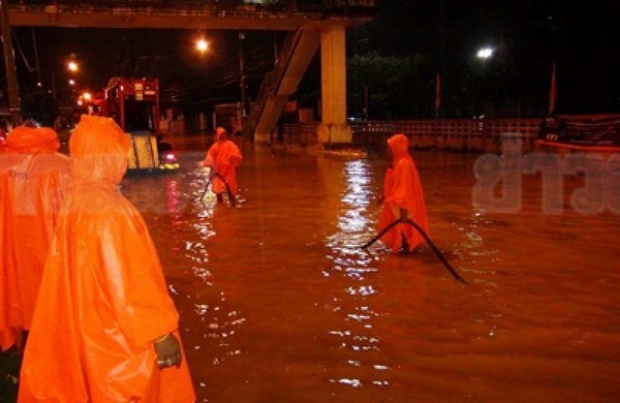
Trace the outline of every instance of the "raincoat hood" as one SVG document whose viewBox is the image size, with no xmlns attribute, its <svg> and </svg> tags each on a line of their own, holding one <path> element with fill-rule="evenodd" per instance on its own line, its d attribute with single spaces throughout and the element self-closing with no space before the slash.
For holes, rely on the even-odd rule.
<svg viewBox="0 0 620 403">
<path fill-rule="evenodd" d="M 218 127 L 216 130 L 216 140 L 218 141 L 222 141 L 227 139 L 227 134 L 225 129 L 221 127 Z"/>
<path fill-rule="evenodd" d="M 5 141 L 7 150 L 19 153 L 34 153 L 56 152 L 60 147 L 60 143 L 56 131 L 48 127 L 38 127 L 36 128 L 23 126 L 19 126 L 12 131 L 7 137 Z"/>
<path fill-rule="evenodd" d="M 71 177 L 74 183 L 107 182 L 118 186 L 127 169 L 127 155 L 130 145 L 130 137 L 110 118 L 87 115 L 82 115 L 80 121 L 71 136 L 69 144 L 69 149 L 72 161 L 71 168 Z"/>
<path fill-rule="evenodd" d="M 400 133 L 392 136 L 387 140 L 388 145 L 392 152 L 395 162 L 399 160 L 408 154 L 408 150 L 409 142 L 407 138 L 404 134 Z"/>
</svg>

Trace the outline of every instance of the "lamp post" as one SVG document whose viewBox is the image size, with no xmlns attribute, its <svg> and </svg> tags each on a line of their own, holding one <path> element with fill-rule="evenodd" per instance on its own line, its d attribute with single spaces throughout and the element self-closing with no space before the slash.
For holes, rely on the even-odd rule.
<svg viewBox="0 0 620 403">
<path fill-rule="evenodd" d="M 204 37 L 200 37 L 195 40 L 195 48 L 198 52 L 202 54 L 206 53 L 209 49 L 209 43 Z M 207 119 L 204 111 L 199 112 L 199 128 L 200 132 L 205 132 L 207 128 Z M 213 130 L 215 131 L 215 122 Z"/>
<path fill-rule="evenodd" d="M 242 109 L 242 118 L 246 117 L 247 113 L 247 99 L 246 76 L 244 54 L 244 49 L 243 44 L 245 37 L 245 33 L 240 31 L 238 36 L 239 40 L 239 64 L 240 86 L 240 90 Z"/>
<path fill-rule="evenodd" d="M 491 47 L 487 46 L 479 49 L 476 54 L 476 57 L 481 60 L 482 64 L 482 76 L 483 86 L 484 90 L 481 96 L 482 106 L 483 111 L 487 100 L 486 93 L 487 69 L 487 65 L 494 53 L 495 49 Z"/>
<path fill-rule="evenodd" d="M 62 74 L 61 82 L 65 84 L 59 89 L 57 85 L 57 77 L 60 73 L 52 71 L 51 74 L 51 91 L 53 96 L 56 101 L 59 101 L 59 94 L 63 88 L 67 88 L 69 93 L 75 96 L 76 77 L 75 77 L 80 70 L 80 66 L 78 62 L 72 56 L 69 60 L 63 63 L 65 66 L 67 74 Z"/>
</svg>

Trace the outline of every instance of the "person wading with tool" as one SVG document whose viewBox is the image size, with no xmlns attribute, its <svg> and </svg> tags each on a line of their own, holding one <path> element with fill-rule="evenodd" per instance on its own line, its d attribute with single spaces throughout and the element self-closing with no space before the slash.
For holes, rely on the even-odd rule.
<svg viewBox="0 0 620 403">
<path fill-rule="evenodd" d="M 238 147 L 233 141 L 229 139 L 226 130 L 221 127 L 216 128 L 216 140 L 212 146 L 208 149 L 203 165 L 206 168 L 211 168 L 208 177 L 211 182 L 213 191 L 216 194 L 218 203 L 223 201 L 223 193 L 228 192 L 231 201 L 238 195 L 239 191 L 236 175 L 236 169 L 241 164 L 243 157 Z"/>
<path fill-rule="evenodd" d="M 388 148 L 392 163 L 385 173 L 383 195 L 378 199 L 383 206 L 381 215 L 378 224 L 379 233 L 397 219 L 408 219 L 414 221 L 427 235 L 429 231 L 427 214 L 423 191 L 416 166 L 412 157 L 409 152 L 409 143 L 407 137 L 400 133 L 392 136 L 387 140 Z M 398 223 L 379 239 L 391 248 L 393 252 L 409 253 L 425 241 L 422 235 L 411 226 L 404 223 Z"/>
</svg>

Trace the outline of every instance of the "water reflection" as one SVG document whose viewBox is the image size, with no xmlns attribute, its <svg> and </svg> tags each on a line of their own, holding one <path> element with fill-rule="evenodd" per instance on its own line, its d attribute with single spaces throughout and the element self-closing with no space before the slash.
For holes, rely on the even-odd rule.
<svg viewBox="0 0 620 403">
<path fill-rule="evenodd" d="M 201 401 L 422 401 L 565 400 L 567 384 L 574 401 L 612 401 L 620 395 L 615 379 L 620 371 L 618 296 L 615 286 L 620 280 L 618 271 L 620 220 L 609 210 L 599 214 L 583 214 L 570 208 L 572 192 L 584 183 L 578 174 L 564 178 L 563 213 L 546 215 L 542 210 L 540 175 L 523 176 L 522 211 L 517 214 L 493 213 L 473 205 L 475 155 L 451 153 L 414 153 L 426 194 L 431 237 L 450 262 L 469 281 L 467 287 L 456 283 L 429 248 L 414 256 L 394 256 L 378 242 L 368 252 L 357 247 L 375 236 L 379 208 L 374 202 L 382 187 L 383 160 L 276 155 L 262 149 L 245 149 L 244 163 L 238 171 L 242 198 L 239 206 L 204 202 L 205 181 L 201 169 L 202 152 L 181 153 L 181 170 L 156 177 L 125 178 L 122 190 L 144 214 L 158 249 L 174 299 L 180 309 L 184 344 Z"/>
<path fill-rule="evenodd" d="M 336 325 L 327 332 L 334 340 L 334 348 L 340 352 L 334 356 L 335 361 L 332 365 L 338 365 L 337 360 L 341 360 L 343 367 L 336 376 L 329 379 L 331 384 L 356 388 L 388 385 L 389 381 L 384 378 L 384 373 L 389 367 L 376 356 L 380 353 L 380 337 L 373 329 L 373 324 L 380 313 L 374 310 L 372 297 L 379 293 L 376 283 L 378 270 L 372 255 L 357 246 L 364 244 L 366 239 L 373 236 L 377 211 L 370 209 L 371 202 L 376 196 L 376 184 L 372 182 L 374 174 L 370 160 L 351 160 L 343 163 L 342 176 L 343 181 L 337 229 L 336 233 L 326 238 L 326 244 L 331 250 L 327 256 L 331 263 L 331 272 L 336 275 L 335 282 L 344 288 L 335 287 L 336 292 L 332 298 L 334 305 L 331 311 L 336 316 L 327 322 Z M 320 167 L 330 166 L 329 162 L 323 162 Z M 322 171 L 322 176 L 328 177 L 329 172 Z M 348 279 L 354 282 L 347 284 Z"/>
</svg>

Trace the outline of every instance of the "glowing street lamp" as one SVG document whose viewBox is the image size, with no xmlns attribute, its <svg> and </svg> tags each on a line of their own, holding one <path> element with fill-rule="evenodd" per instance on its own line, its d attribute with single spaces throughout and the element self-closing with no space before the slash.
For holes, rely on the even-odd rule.
<svg viewBox="0 0 620 403">
<path fill-rule="evenodd" d="M 494 49 L 489 47 L 484 47 L 486 48 L 482 48 L 477 52 L 476 56 L 481 59 L 487 59 L 491 57 L 493 55 Z"/>
<path fill-rule="evenodd" d="M 82 106 L 89 105 L 93 98 L 91 93 L 87 91 L 81 93 L 77 99 L 76 102 L 78 106 Z"/>
<path fill-rule="evenodd" d="M 201 38 L 197 40 L 195 44 L 196 49 L 201 53 L 202 53 L 206 52 L 209 48 L 209 43 L 203 38 Z"/>
<path fill-rule="evenodd" d="M 482 73 L 481 78 L 483 83 L 482 86 L 482 91 L 479 97 L 484 109 L 489 97 L 489 91 L 491 93 L 490 97 L 494 98 L 493 99 L 493 103 L 496 111 L 495 87 L 495 83 L 489 83 L 489 78 L 487 72 L 487 64 L 489 64 L 488 60 L 493 56 L 494 50 L 492 47 L 483 47 L 478 50 L 476 57 L 481 60 Z M 482 113 L 481 117 L 485 116 Z"/>
<path fill-rule="evenodd" d="M 79 70 L 79 66 L 77 62 L 72 60 L 67 63 L 67 67 L 70 72 L 76 72 Z"/>
</svg>

